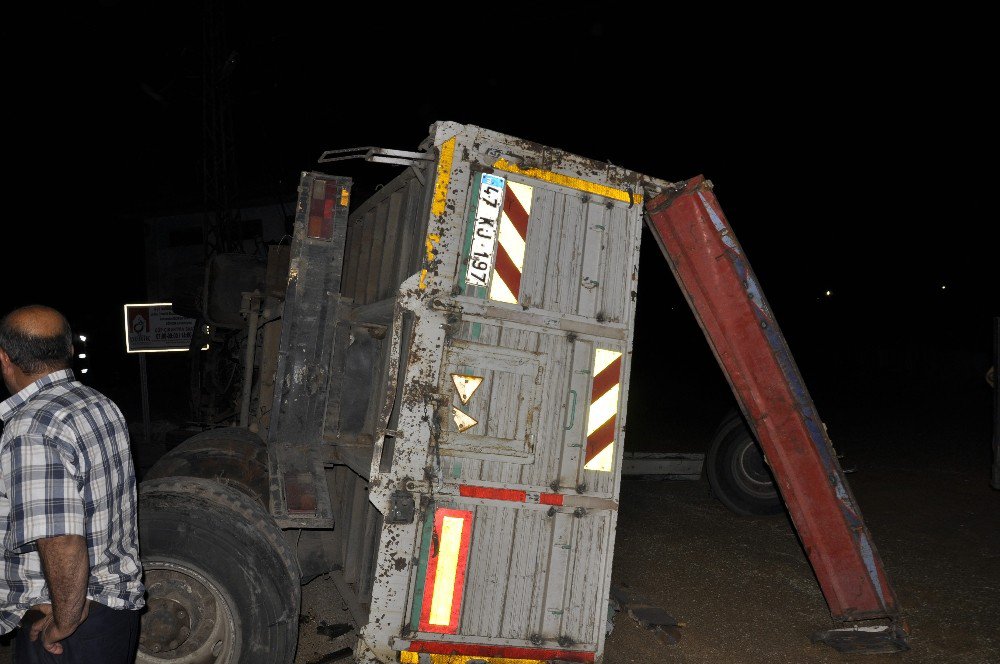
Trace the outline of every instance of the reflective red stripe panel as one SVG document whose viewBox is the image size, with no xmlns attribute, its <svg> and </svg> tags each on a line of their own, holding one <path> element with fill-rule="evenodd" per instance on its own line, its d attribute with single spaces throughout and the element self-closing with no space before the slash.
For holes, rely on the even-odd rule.
<svg viewBox="0 0 1000 664">
<path fill-rule="evenodd" d="M 460 485 L 460 496 L 467 497 L 482 498 L 508 501 L 523 502 L 526 500 L 526 492 L 518 490 L 487 487 L 481 487 L 466 485 Z"/>
<path fill-rule="evenodd" d="M 459 490 L 461 496 L 466 497 L 508 501 L 517 502 L 527 502 L 527 492 L 522 490 L 505 489 L 490 487 L 486 487 L 467 485 L 460 485 Z M 542 504 L 555 505 L 563 505 L 563 498 L 562 494 L 546 493 L 539 494 L 538 502 Z"/>
</svg>

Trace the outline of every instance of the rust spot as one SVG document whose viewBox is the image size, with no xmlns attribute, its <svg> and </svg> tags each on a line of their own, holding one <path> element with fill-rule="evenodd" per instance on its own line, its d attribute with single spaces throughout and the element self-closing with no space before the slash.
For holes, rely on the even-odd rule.
<svg viewBox="0 0 1000 664">
<path fill-rule="evenodd" d="M 394 559 L 394 566 L 397 571 L 401 571 L 407 568 L 407 560 L 403 557 L 399 557 Z"/>
</svg>

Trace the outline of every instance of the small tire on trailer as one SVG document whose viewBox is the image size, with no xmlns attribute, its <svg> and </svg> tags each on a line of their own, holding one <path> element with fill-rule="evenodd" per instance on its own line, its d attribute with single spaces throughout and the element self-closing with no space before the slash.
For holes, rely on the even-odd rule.
<svg viewBox="0 0 1000 664">
<path fill-rule="evenodd" d="M 706 467 L 708 480 L 714 495 L 728 508 L 735 513 L 743 516 L 780 514 L 784 509 L 782 500 L 770 469 L 758 444 L 740 413 L 734 410 L 724 418 L 717 429 L 706 458 Z"/>
<path fill-rule="evenodd" d="M 255 502 L 236 489 L 206 479 L 173 477 L 144 481 L 139 488 L 139 534 L 148 609 L 143 613 L 137 664 L 290 664 L 294 658 L 299 632 L 300 589 L 295 553 L 271 517 Z"/>
</svg>

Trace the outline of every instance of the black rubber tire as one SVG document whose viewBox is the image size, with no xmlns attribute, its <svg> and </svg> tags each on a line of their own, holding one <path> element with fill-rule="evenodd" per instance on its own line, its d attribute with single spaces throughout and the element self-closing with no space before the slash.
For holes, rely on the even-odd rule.
<svg viewBox="0 0 1000 664">
<path fill-rule="evenodd" d="M 139 529 L 140 543 L 149 607 L 171 607 L 175 617 L 182 608 L 184 621 L 154 621 L 151 610 L 145 613 L 137 663 L 168 664 L 176 660 L 207 662 L 214 664 L 290 664 L 294 658 L 298 637 L 301 593 L 295 553 L 269 514 L 242 492 L 206 479 L 175 477 L 143 481 L 139 490 Z M 185 628 L 180 645 L 173 645 L 173 635 Z M 184 650 L 201 646 L 197 658 Z"/>
<path fill-rule="evenodd" d="M 759 446 L 739 411 L 729 413 L 718 426 L 706 459 L 706 467 L 709 483 L 715 497 L 734 513 L 745 516 L 757 516 L 776 515 L 783 512 L 784 506 L 772 473 Z"/>
<path fill-rule="evenodd" d="M 218 440 L 233 441 L 241 441 L 252 447 L 264 447 L 264 443 L 258 434 L 242 427 L 236 426 L 229 426 L 207 429 L 189 437 L 168 452 L 168 454 L 184 449 L 202 449 Z"/>
<path fill-rule="evenodd" d="M 269 499 L 268 457 L 266 447 L 258 435 L 245 429 L 236 426 L 203 431 L 194 435 L 166 453 L 145 473 L 144 480 L 150 480 L 171 477 L 196 477 L 212 480 L 235 488 L 253 499 L 266 511 Z"/>
</svg>

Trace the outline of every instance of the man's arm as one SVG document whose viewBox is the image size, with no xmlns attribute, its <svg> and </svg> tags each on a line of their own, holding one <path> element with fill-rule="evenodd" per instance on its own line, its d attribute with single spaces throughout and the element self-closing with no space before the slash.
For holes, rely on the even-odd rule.
<svg viewBox="0 0 1000 664">
<path fill-rule="evenodd" d="M 42 607 L 35 607 L 47 614 L 31 627 L 31 639 L 36 640 L 41 634 L 45 649 L 54 654 L 62 654 L 62 647 L 58 642 L 72 634 L 86 618 L 88 606 L 86 594 L 89 577 L 89 560 L 85 537 L 77 535 L 64 535 L 37 540 L 38 549 L 52 602 L 50 612 Z"/>
</svg>

